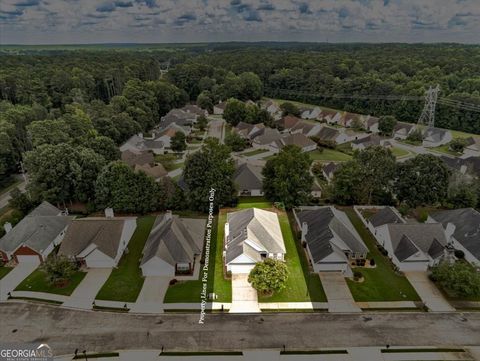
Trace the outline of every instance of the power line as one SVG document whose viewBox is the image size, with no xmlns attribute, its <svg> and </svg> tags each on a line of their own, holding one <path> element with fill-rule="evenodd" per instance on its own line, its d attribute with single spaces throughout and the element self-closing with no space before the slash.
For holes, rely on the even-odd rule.
<svg viewBox="0 0 480 361">
<path fill-rule="evenodd" d="M 278 88 L 265 88 L 265 91 L 283 95 L 292 95 L 304 97 L 317 98 L 343 99 L 364 100 L 375 100 L 398 101 L 420 101 L 424 99 L 424 97 L 418 96 L 393 95 L 351 94 L 334 94 L 316 93 Z M 446 98 L 438 98 L 437 102 L 442 105 L 454 107 L 468 111 L 480 112 L 480 105 L 476 105 L 471 103 L 467 103 Z"/>
</svg>

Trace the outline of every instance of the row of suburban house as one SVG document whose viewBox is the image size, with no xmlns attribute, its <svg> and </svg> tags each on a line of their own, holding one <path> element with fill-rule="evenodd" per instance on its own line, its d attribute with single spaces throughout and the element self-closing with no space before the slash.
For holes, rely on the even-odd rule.
<svg viewBox="0 0 480 361">
<path fill-rule="evenodd" d="M 337 127 L 346 128 L 360 128 L 371 133 L 379 133 L 379 118 L 372 116 L 319 108 L 318 106 L 313 108 L 301 109 L 301 118 L 309 120 L 315 120 L 320 121 L 332 126 L 334 130 L 327 128 L 323 133 L 329 133 L 328 138 L 338 144 L 353 140 L 354 139 L 344 140 L 344 132 L 339 131 Z M 422 129 L 423 141 L 422 145 L 425 147 L 437 147 L 449 143 L 452 139 L 452 133 L 448 130 L 433 127 Z M 406 139 L 411 133 L 417 129 L 416 125 L 410 123 L 398 122 L 393 131 L 392 137 L 396 139 Z M 480 139 L 471 136 L 467 141 L 465 154 L 475 156 L 480 156 Z M 263 107 L 278 120 L 282 118 L 280 108 L 276 102 L 269 100 L 263 104 Z M 286 128 L 291 126 L 291 124 L 285 124 Z"/>
<path fill-rule="evenodd" d="M 112 268 L 117 266 L 137 228 L 136 217 L 115 217 L 111 209 L 107 209 L 104 217 L 75 218 L 67 215 L 49 203 L 44 202 L 14 227 L 6 227 L 7 232 L 0 240 L 0 256 L 2 261 L 15 264 L 27 262 L 41 264 L 51 252 L 66 256 L 79 265 L 91 268 Z M 425 223 L 407 222 L 395 208 L 379 206 L 355 206 L 355 211 L 400 271 L 423 271 L 443 260 L 455 259 L 457 251 L 462 251 L 466 260 L 476 266 L 480 266 L 480 212 L 470 208 L 432 212 Z M 302 206 L 293 210 L 296 231 L 301 235 L 301 240 L 309 259 L 310 265 L 315 272 L 325 271 L 340 272 L 348 276 L 352 275 L 352 269 L 367 258 L 368 250 L 346 213 L 333 206 Z M 144 276 L 170 276 L 190 274 L 199 269 L 204 244 L 205 220 L 180 217 L 167 212 L 156 217 L 143 250 L 140 267 Z M 285 260 L 286 249 L 277 213 L 269 210 L 250 208 L 228 213 L 225 228 L 223 256 L 225 269 L 233 273 L 249 273 L 256 263 L 268 258 Z"/>
<path fill-rule="evenodd" d="M 77 218 L 66 215 L 56 207 L 47 202 L 43 202 L 14 227 L 6 222 L 5 229 L 6 233 L 0 240 L 0 261 L 11 264 L 28 263 L 41 264 L 52 252 L 68 257 L 80 267 L 95 268 L 113 268 L 117 266 L 137 228 L 137 217 L 115 217 L 112 209 L 105 209 L 105 217 L 93 217 Z M 169 212 L 164 214 L 157 216 L 144 248 L 141 268 L 145 276 L 173 276 L 177 274 L 191 274 L 198 265 L 203 247 L 203 238 L 206 220 L 182 218 Z"/>
</svg>

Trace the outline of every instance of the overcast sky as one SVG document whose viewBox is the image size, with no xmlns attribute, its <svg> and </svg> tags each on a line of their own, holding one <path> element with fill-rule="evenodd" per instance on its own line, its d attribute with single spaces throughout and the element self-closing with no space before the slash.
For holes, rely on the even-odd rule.
<svg viewBox="0 0 480 361">
<path fill-rule="evenodd" d="M 262 41 L 267 40 L 280 41 L 351 42 L 445 42 L 480 43 L 480 0 L 104 0 L 0 0 L 0 44 L 48 44 L 124 42 L 205 42 L 228 41 Z"/>
</svg>

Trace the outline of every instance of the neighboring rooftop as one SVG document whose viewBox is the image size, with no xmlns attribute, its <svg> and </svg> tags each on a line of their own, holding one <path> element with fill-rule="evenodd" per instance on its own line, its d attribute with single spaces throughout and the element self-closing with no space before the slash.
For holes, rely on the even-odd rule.
<svg viewBox="0 0 480 361">
<path fill-rule="evenodd" d="M 386 206 L 382 208 L 376 212 L 373 216 L 371 216 L 368 220 L 375 228 L 386 224 L 399 223 L 405 223 L 405 222 L 395 210 L 391 207 Z"/>
<path fill-rule="evenodd" d="M 172 215 L 167 213 L 156 217 L 155 222 L 145 245 L 143 252 L 142 265 L 149 261 L 152 257 L 158 257 L 174 267 L 177 263 L 192 263 L 194 259 L 195 255 L 200 255 L 202 251 L 203 234 L 196 234 L 187 228 L 183 219 L 176 215 Z M 204 220 L 196 220 L 204 223 Z"/>
<path fill-rule="evenodd" d="M 480 261 L 480 212 L 479 212 L 472 208 L 465 208 L 461 209 L 449 210 L 432 213 L 430 216 L 437 222 L 441 223 L 446 230 L 446 228 L 448 223 L 455 225 L 455 230 L 453 234 L 454 238 L 466 249 Z"/>
<path fill-rule="evenodd" d="M 304 236 L 309 248 L 314 263 L 318 263 L 334 252 L 334 244 L 339 249 L 347 249 L 354 253 L 365 253 L 369 251 L 344 212 L 342 212 L 331 206 L 324 207 L 300 207 L 294 211 L 300 223 L 300 228 L 305 222 L 307 226 L 307 232 Z"/>
<path fill-rule="evenodd" d="M 47 202 L 43 202 L 0 239 L 0 249 L 6 252 L 14 252 L 19 246 L 24 245 L 39 253 L 43 252 L 54 240 L 72 221 L 73 217 L 62 216 L 60 210 Z"/>
<path fill-rule="evenodd" d="M 70 225 L 60 246 L 59 253 L 60 254 L 72 257 L 77 256 L 89 246 L 94 245 L 104 254 L 112 258 L 116 258 L 119 247 L 125 221 L 125 219 L 121 218 L 88 217 L 88 218 L 75 219 Z"/>
</svg>

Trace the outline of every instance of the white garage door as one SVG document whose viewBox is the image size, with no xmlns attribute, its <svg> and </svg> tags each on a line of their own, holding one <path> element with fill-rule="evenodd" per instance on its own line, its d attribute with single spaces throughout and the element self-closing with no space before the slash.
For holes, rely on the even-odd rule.
<svg viewBox="0 0 480 361">
<path fill-rule="evenodd" d="M 248 274 L 253 269 L 254 265 L 231 265 L 230 268 L 232 274 L 243 274 L 247 273 Z"/>
<path fill-rule="evenodd" d="M 34 255 L 18 255 L 17 258 L 18 262 L 21 263 L 34 263 L 39 264 L 40 262 L 40 260 L 38 256 Z"/>
</svg>

